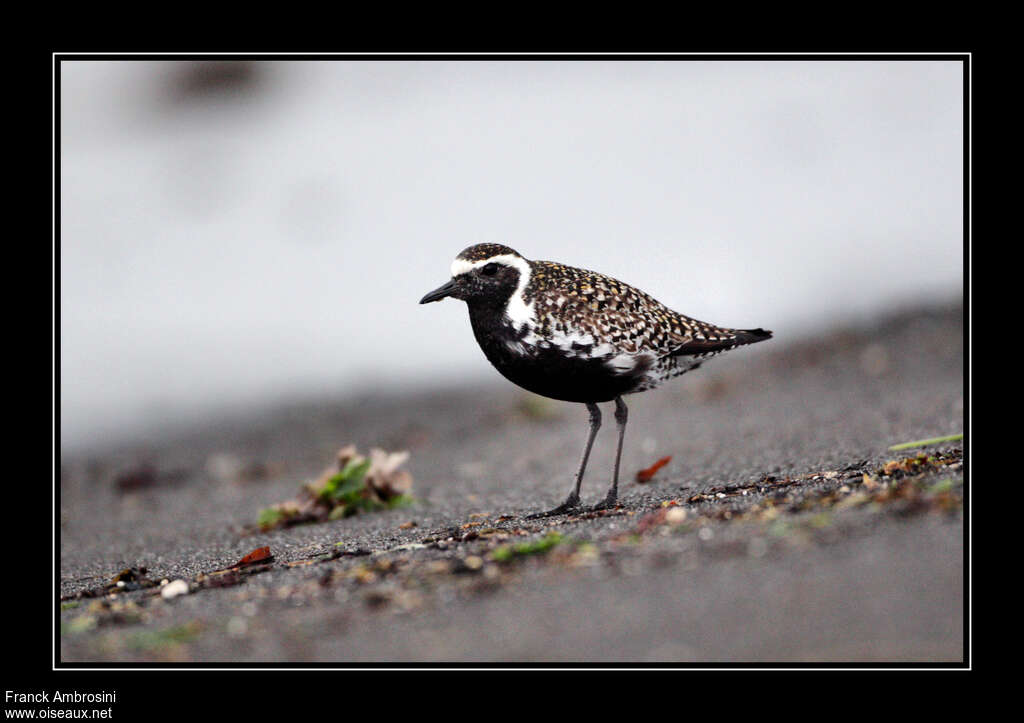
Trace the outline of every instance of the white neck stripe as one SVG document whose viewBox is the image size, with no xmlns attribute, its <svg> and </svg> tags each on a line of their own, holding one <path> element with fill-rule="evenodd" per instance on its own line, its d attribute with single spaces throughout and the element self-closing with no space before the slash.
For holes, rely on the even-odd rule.
<svg viewBox="0 0 1024 723">
<path fill-rule="evenodd" d="M 517 287 L 511 295 L 505 310 L 508 317 L 517 330 L 534 318 L 534 303 L 526 304 L 523 295 L 525 289 L 531 277 L 531 270 L 528 262 L 520 256 L 509 254 L 501 254 L 473 262 L 456 257 L 451 266 L 451 271 L 453 278 L 459 276 L 489 263 L 501 263 L 515 268 L 520 272 Z"/>
</svg>

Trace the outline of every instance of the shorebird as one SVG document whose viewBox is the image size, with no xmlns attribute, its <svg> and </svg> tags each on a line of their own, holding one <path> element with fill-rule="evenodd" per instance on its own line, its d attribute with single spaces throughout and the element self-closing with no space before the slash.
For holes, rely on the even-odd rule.
<svg viewBox="0 0 1024 723">
<path fill-rule="evenodd" d="M 487 359 L 506 378 L 529 391 L 553 399 L 583 403 L 589 411 L 589 432 L 570 494 L 561 505 L 529 517 L 544 517 L 580 509 L 580 489 L 590 451 L 602 420 L 598 403 L 614 400 L 618 437 L 612 484 L 604 500 L 590 509 L 612 509 L 617 503 L 619 468 L 628 410 L 621 396 L 653 389 L 665 381 L 699 367 L 704 360 L 733 348 L 771 338 L 772 333 L 763 329 L 735 329 L 716 326 L 676 313 L 644 292 L 609 276 L 553 262 L 530 260 L 505 245 L 484 243 L 467 247 L 451 262 L 451 280 L 421 298 L 421 305 L 450 297 L 466 301 L 474 334 Z"/>
</svg>

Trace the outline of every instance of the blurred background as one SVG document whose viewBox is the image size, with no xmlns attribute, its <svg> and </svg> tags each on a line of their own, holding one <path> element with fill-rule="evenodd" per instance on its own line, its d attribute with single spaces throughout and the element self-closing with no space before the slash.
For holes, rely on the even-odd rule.
<svg viewBox="0 0 1024 723">
<path fill-rule="evenodd" d="M 462 303 L 417 306 L 418 298 L 447 279 L 451 258 L 477 241 L 505 242 L 529 258 L 555 260 L 607 273 L 641 287 L 682 313 L 726 326 L 772 328 L 780 342 L 798 339 L 905 307 L 958 300 L 963 291 L 963 84 L 961 62 L 613 62 L 338 62 L 62 62 L 60 91 L 60 429 L 62 449 L 71 450 L 126 440 L 206 415 L 299 396 L 341 397 L 497 378 L 475 344 Z"/>
</svg>

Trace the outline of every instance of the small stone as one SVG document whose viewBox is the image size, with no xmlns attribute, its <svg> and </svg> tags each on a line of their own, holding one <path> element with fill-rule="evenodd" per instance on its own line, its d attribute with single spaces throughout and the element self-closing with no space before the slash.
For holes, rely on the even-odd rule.
<svg viewBox="0 0 1024 723">
<path fill-rule="evenodd" d="M 170 599 L 185 594 L 189 594 L 189 585 L 185 580 L 177 579 L 176 580 L 165 585 L 161 590 L 161 597 L 165 599 Z"/>
<path fill-rule="evenodd" d="M 665 515 L 665 521 L 670 524 L 679 524 L 685 521 L 687 517 L 687 509 L 680 507 L 673 507 L 668 509 Z"/>
</svg>

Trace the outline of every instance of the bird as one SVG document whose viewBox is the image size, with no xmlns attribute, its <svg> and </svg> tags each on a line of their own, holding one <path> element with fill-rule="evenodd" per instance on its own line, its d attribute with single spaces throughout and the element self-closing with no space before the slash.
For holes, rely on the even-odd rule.
<svg viewBox="0 0 1024 723">
<path fill-rule="evenodd" d="M 770 339 L 773 332 L 762 329 L 733 329 L 710 324 L 675 312 L 643 291 L 607 275 L 554 262 L 529 260 L 507 245 L 480 242 L 461 251 L 450 265 L 451 279 L 421 298 L 420 305 L 452 298 L 467 302 L 472 331 L 487 360 L 508 380 L 533 393 L 553 399 L 585 404 L 589 414 L 589 431 L 569 496 L 559 506 L 527 517 L 547 517 L 581 510 L 580 490 L 587 463 L 602 418 L 599 403 L 614 401 L 618 438 L 611 485 L 604 499 L 589 509 L 595 511 L 612 509 L 618 505 L 619 469 L 628 411 L 622 396 L 654 389 L 665 381 L 697 368 L 707 359 L 734 348 Z"/>
</svg>

